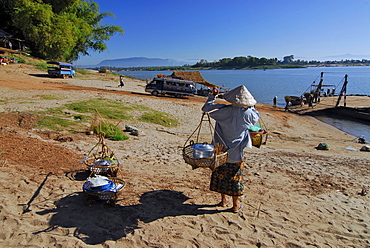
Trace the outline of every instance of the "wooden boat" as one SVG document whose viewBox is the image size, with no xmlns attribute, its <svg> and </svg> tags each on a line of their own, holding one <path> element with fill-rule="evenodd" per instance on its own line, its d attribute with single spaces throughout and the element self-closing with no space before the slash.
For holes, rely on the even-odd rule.
<svg viewBox="0 0 370 248">
<path fill-rule="evenodd" d="M 370 123 L 370 107 L 348 107 L 338 106 L 340 107 L 325 108 L 320 110 L 316 110 L 308 113 L 306 114 L 313 116 L 319 116 L 323 115 L 325 116 L 329 116 L 333 118 L 346 119 L 357 121 L 365 123 Z"/>
<path fill-rule="evenodd" d="M 370 122 L 370 107 L 355 108 L 351 107 L 347 107 L 339 106 L 340 107 L 331 108 L 330 111 L 331 113 L 340 115 L 351 118 L 368 122 Z"/>
<path fill-rule="evenodd" d="M 288 98 L 292 106 L 293 105 L 300 105 L 301 103 L 301 97 L 297 96 L 285 96 L 285 100 L 286 99 Z"/>
</svg>

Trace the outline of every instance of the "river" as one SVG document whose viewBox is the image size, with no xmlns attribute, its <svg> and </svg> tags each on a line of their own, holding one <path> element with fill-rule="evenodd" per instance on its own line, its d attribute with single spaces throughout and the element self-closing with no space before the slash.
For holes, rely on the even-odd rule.
<svg viewBox="0 0 370 248">
<path fill-rule="evenodd" d="M 337 93 L 339 93 L 343 85 L 345 75 L 348 74 L 347 94 L 370 95 L 370 67 L 366 66 L 344 66 L 342 67 L 313 67 L 293 69 L 279 69 L 257 70 L 200 70 L 202 76 L 208 81 L 214 84 L 232 89 L 240 85 L 244 84 L 259 103 L 268 104 L 272 104 L 272 100 L 274 96 L 278 96 L 278 105 L 285 106 L 284 96 L 289 95 L 294 95 L 299 96 L 310 89 L 311 84 L 320 82 L 320 73 L 324 71 L 323 78 L 323 85 L 334 85 L 329 88 L 335 88 Z M 321 120 L 347 132 L 353 135 L 358 136 L 363 135 L 366 140 L 370 140 L 370 134 L 369 125 L 353 123 L 346 121 L 328 117 Z M 158 74 L 171 75 L 173 71 L 122 71 L 118 73 L 144 80 L 154 78 Z M 353 131 L 356 125 L 356 132 Z"/>
</svg>

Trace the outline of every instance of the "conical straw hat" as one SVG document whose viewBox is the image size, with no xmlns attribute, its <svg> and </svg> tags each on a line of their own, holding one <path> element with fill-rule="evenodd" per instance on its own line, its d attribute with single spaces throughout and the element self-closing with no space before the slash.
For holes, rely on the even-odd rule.
<svg viewBox="0 0 370 248">
<path fill-rule="evenodd" d="M 257 102 L 248 90 L 244 85 L 242 85 L 235 88 L 233 89 L 223 95 L 223 98 L 229 102 L 234 104 L 246 106 L 254 106 Z"/>
</svg>

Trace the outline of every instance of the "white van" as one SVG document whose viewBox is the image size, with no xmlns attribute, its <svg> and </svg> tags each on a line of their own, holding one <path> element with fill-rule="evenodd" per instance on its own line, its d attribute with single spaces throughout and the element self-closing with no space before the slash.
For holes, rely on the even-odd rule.
<svg viewBox="0 0 370 248">
<path fill-rule="evenodd" d="M 191 81 L 175 79 L 171 78 L 154 78 L 151 82 L 146 85 L 145 92 L 148 92 L 155 96 L 158 96 L 159 94 L 166 95 L 164 94 L 173 95 L 176 97 L 189 96 L 193 96 L 196 92 L 195 84 Z"/>
</svg>

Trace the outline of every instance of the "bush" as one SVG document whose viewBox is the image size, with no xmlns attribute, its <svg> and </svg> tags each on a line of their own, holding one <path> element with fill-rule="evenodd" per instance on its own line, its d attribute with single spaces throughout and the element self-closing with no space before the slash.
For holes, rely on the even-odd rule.
<svg viewBox="0 0 370 248">
<path fill-rule="evenodd" d="M 122 130 L 121 130 L 116 126 L 110 123 L 103 122 L 105 123 L 100 122 L 93 126 L 93 129 L 94 133 L 100 134 L 104 134 L 105 137 L 116 141 L 121 140 L 125 140 L 129 139 L 129 137 L 123 134 Z"/>
</svg>

